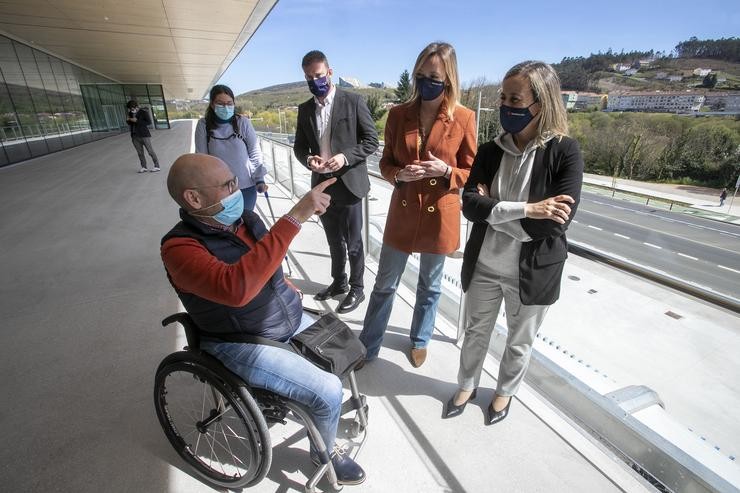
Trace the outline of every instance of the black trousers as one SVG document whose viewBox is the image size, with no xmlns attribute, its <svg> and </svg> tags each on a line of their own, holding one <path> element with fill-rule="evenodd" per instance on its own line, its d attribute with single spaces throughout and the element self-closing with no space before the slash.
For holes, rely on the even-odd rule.
<svg viewBox="0 0 740 493">
<path fill-rule="evenodd" d="M 363 277 L 364 273 L 364 257 L 362 233 L 362 200 L 349 205 L 332 203 L 324 214 L 320 218 L 326 235 L 331 257 L 331 274 L 334 283 L 341 284 L 348 282 L 345 267 L 348 257 L 350 268 L 349 283 L 351 287 L 361 291 L 364 287 Z"/>
</svg>

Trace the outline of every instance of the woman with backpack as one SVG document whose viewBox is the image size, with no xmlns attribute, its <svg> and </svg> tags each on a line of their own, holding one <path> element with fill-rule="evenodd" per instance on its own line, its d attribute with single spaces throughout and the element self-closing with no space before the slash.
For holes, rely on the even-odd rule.
<svg viewBox="0 0 740 493">
<path fill-rule="evenodd" d="M 206 111 L 206 116 L 198 121 L 195 132 L 195 149 L 197 153 L 207 154 L 217 157 L 227 164 L 236 178 L 244 198 L 244 210 L 253 210 L 256 203 L 257 193 L 262 193 L 268 190 L 264 180 L 267 170 L 264 164 L 256 133 L 249 119 L 235 114 L 234 97 L 232 90 L 226 85 L 214 85 L 209 94 L 210 103 Z"/>
</svg>

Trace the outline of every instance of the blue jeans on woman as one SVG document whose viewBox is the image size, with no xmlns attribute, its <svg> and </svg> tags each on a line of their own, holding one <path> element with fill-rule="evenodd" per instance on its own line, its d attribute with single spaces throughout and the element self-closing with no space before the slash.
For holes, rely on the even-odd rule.
<svg viewBox="0 0 740 493">
<path fill-rule="evenodd" d="M 371 360 L 377 357 L 390 316 L 396 291 L 407 262 L 409 254 L 383 243 L 381 251 L 378 270 L 364 321 L 363 329 L 360 335 L 360 339 L 367 349 L 366 359 Z M 413 347 L 417 349 L 426 347 L 432 335 L 441 288 L 441 284 L 445 255 L 441 254 L 421 253 L 421 257 L 414 310 L 410 331 L 410 336 Z"/>
<path fill-rule="evenodd" d="M 257 198 L 256 185 L 251 187 L 243 188 L 241 190 L 244 200 L 244 209 L 246 210 L 253 211 L 255 207 Z"/>
<path fill-rule="evenodd" d="M 330 453 L 334 447 L 343 396 L 341 382 L 336 375 L 323 371 L 304 358 L 290 351 L 276 347 L 246 343 L 236 343 L 212 341 L 202 341 L 200 347 L 216 358 L 230 370 L 238 375 L 250 385 L 257 388 L 262 388 L 304 405 L 309 409 L 314 422 Z M 304 313 L 300 326 L 294 335 L 302 331 L 313 323 L 313 319 Z"/>
</svg>

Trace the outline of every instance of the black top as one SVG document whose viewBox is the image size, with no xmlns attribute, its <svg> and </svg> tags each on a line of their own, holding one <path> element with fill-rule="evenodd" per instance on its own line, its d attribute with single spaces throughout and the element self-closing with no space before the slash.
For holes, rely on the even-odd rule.
<svg viewBox="0 0 740 493">
<path fill-rule="evenodd" d="M 519 294 L 523 305 L 550 305 L 559 298 L 560 281 L 565 260 L 567 256 L 567 242 L 565 233 L 579 206 L 584 164 L 577 141 L 571 138 L 551 139 L 544 148 L 538 148 L 535 155 L 529 191 L 528 203 L 533 203 L 561 194 L 570 195 L 576 202 L 570 205 L 572 212 L 564 225 L 551 220 L 525 218 L 520 220 L 523 229 L 533 240 L 522 244 L 519 262 Z M 475 187 L 479 184 L 490 186 L 501 162 L 503 151 L 495 142 L 488 142 L 479 148 L 463 193 L 463 215 L 474 224 L 465 249 L 461 278 L 463 290 L 467 292 L 489 224 L 486 220 L 497 202 L 493 198 L 481 196 Z"/>
</svg>

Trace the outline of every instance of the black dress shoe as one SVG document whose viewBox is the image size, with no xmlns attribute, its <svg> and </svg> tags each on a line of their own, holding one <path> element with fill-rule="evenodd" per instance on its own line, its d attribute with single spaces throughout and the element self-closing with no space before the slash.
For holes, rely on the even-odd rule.
<svg viewBox="0 0 740 493">
<path fill-rule="evenodd" d="M 454 404 L 456 394 L 452 396 L 447 403 L 443 412 L 442 418 L 445 419 L 456 417 L 462 414 L 468 402 L 476 398 L 477 394 L 477 389 L 474 389 L 468 398 L 465 402 L 459 405 Z"/>
<path fill-rule="evenodd" d="M 349 288 L 347 284 L 338 284 L 332 283 L 326 288 L 315 295 L 314 299 L 318 301 L 323 301 L 328 299 L 348 292 Z"/>
<path fill-rule="evenodd" d="M 336 312 L 341 314 L 349 312 L 357 308 L 362 301 L 364 301 L 365 297 L 363 292 L 353 288 L 349 290 L 347 296 L 343 300 L 338 306 Z"/>
<path fill-rule="evenodd" d="M 509 412 L 509 409 L 513 400 L 513 396 L 511 396 L 505 408 L 499 411 L 495 411 L 493 407 L 493 402 L 489 405 L 487 410 L 486 425 L 491 425 L 499 422 L 506 418 Z"/>
<path fill-rule="evenodd" d="M 359 464 L 347 455 L 341 452 L 335 452 L 335 453 L 331 460 L 334 469 L 337 477 L 337 482 L 342 485 L 356 485 L 362 483 L 366 478 L 366 474 Z M 319 466 L 319 461 L 317 457 L 312 456 L 311 459 L 315 466 Z"/>
</svg>

